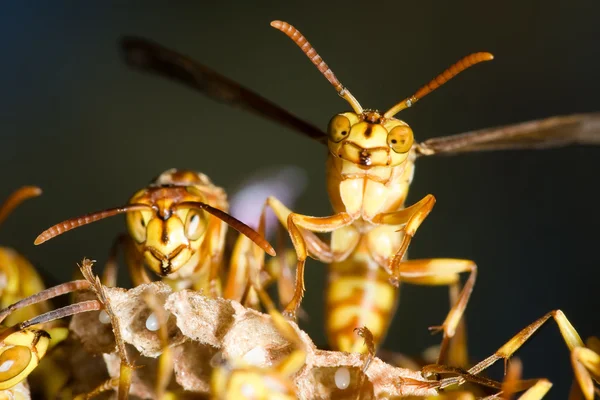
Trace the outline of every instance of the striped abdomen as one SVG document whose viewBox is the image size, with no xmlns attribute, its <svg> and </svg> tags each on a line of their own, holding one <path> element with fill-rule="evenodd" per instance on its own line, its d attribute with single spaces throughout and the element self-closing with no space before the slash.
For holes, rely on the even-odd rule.
<svg viewBox="0 0 600 400">
<path fill-rule="evenodd" d="M 328 285 L 326 295 L 326 327 L 329 343 L 333 350 L 352 352 L 367 352 L 363 339 L 354 332 L 355 328 L 366 326 L 372 332 L 376 346 L 380 344 L 387 331 L 396 307 L 398 290 L 389 283 L 389 275 L 370 256 L 366 248 L 365 241 L 361 242 L 350 256 L 345 261 L 329 264 Z"/>
</svg>

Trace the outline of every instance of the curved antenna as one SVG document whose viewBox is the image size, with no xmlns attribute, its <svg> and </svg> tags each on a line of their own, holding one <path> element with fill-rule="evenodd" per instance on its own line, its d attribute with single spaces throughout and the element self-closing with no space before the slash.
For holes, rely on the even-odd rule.
<svg viewBox="0 0 600 400">
<path fill-rule="evenodd" d="M 41 188 L 34 186 L 23 186 L 12 193 L 5 201 L 0 207 L 0 224 L 5 220 L 8 215 L 21 203 L 29 198 L 36 197 L 42 194 Z"/>
<path fill-rule="evenodd" d="M 9 315 L 19 309 L 57 297 L 63 294 L 70 293 L 75 291 L 87 289 L 90 287 L 90 283 L 86 280 L 77 280 L 75 281 L 67 282 L 42 291 L 16 302 L 1 310 L 0 311 L 0 323 L 4 321 Z"/>
<path fill-rule="evenodd" d="M 203 210 L 220 219 L 242 234 L 246 236 L 271 256 L 275 256 L 276 254 L 275 250 L 265 238 L 253 229 L 237 219 L 223 211 L 201 202 L 181 202 L 174 206 L 175 209 L 184 208 L 194 208 Z"/>
<path fill-rule="evenodd" d="M 105 210 L 88 214 L 78 217 L 72 218 L 54 225 L 43 232 L 35 239 L 34 244 L 37 245 L 41 244 L 63 233 L 81 226 L 89 224 L 105 218 L 111 217 L 120 214 L 133 211 L 138 211 L 152 209 L 151 206 L 143 204 L 132 204 L 124 206 Z"/>
<path fill-rule="evenodd" d="M 364 111 L 359 103 L 348 90 L 340 82 L 329 67 L 318 54 L 314 48 L 300 32 L 293 26 L 283 21 L 275 20 L 270 23 L 271 26 L 279 30 L 285 34 L 296 43 L 328 81 L 332 84 L 340 96 L 346 100 L 351 106 L 355 113 L 360 114 Z"/>
<path fill-rule="evenodd" d="M 402 110 L 410 107 L 419 100 L 441 86 L 454 77 L 466 69 L 478 63 L 491 60 L 495 57 L 490 53 L 484 52 L 477 52 L 464 57 L 444 71 L 418 90 L 415 94 L 399 102 L 384 114 L 384 118 L 390 118 L 392 117 Z"/>
</svg>

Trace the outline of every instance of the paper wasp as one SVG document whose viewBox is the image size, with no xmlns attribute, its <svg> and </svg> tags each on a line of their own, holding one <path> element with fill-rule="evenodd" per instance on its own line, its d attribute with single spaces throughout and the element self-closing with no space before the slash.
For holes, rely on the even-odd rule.
<svg viewBox="0 0 600 400">
<path fill-rule="evenodd" d="M 329 343 L 335 349 L 360 351 L 361 345 L 351 333 L 355 327 L 366 325 L 373 331 L 376 343 L 380 343 L 387 329 L 396 303 L 397 293 L 386 281 L 390 278 L 396 286 L 401 281 L 431 285 L 456 283 L 458 272 L 471 272 L 462 293 L 443 324 L 445 343 L 452 336 L 464 309 L 475 280 L 476 266 L 471 261 L 446 259 L 404 260 L 408 245 L 417 228 L 431 210 L 435 201 L 431 194 L 408 208 L 404 204 L 413 175 L 415 159 L 425 156 L 506 149 L 543 148 L 577 144 L 600 144 L 597 126 L 600 114 L 581 114 L 554 117 L 512 125 L 478 130 L 452 136 L 430 139 L 421 143 L 415 142 L 411 128 L 404 122 L 393 117 L 400 111 L 407 108 L 471 65 L 493 58 L 489 53 L 476 53 L 460 60 L 411 96 L 401 101 L 384 113 L 363 108 L 337 78 L 300 32 L 285 22 L 274 21 L 271 25 L 285 33 L 298 45 L 341 96 L 350 104 L 352 111 L 334 115 L 326 132 L 294 116 L 282 108 L 192 59 L 146 39 L 131 37 L 124 38 L 121 44 L 127 63 L 134 68 L 167 77 L 191 87 L 218 101 L 227 103 L 269 119 L 329 146 L 326 170 L 329 196 L 335 212 L 332 216 L 319 218 L 293 213 L 274 198 L 269 199 L 269 204 L 290 233 L 298 258 L 295 294 L 286 311 L 291 317 L 300 303 L 304 290 L 303 270 L 305 258 L 309 256 L 329 264 L 329 285 L 327 297 Z M 313 232 L 332 232 L 331 244 L 327 244 L 318 238 Z"/>
<path fill-rule="evenodd" d="M 13 303 L 21 299 L 34 294 L 44 289 L 44 284 L 35 269 L 29 261 L 12 249 L 4 247 L 0 247 L 0 279 L 2 282 L 0 285 L 0 307 L 4 308 Z M 12 193 L 9 197 L 0 207 L 0 223 L 2 223 L 19 204 L 26 199 L 39 196 L 42 192 L 39 187 L 31 186 L 24 186 Z M 18 312 L 8 317 L 6 323 L 10 324 L 14 321 L 30 318 L 49 310 L 48 303 L 44 302 L 32 307 Z"/>
<path fill-rule="evenodd" d="M 127 205 L 73 218 L 55 225 L 40 234 L 35 241 L 36 246 L 67 231 L 114 215 L 126 213 L 126 218 L 129 236 L 122 236 L 119 240 L 125 247 L 125 255 L 134 286 L 151 281 L 143 266 L 147 266 L 177 289 L 192 287 L 216 295 L 220 295 L 220 269 L 223 257 L 226 223 L 250 239 L 270 255 L 276 254 L 270 244 L 258 233 L 240 221 L 227 214 L 228 205 L 225 193 L 221 188 L 214 185 L 206 175 L 190 171 L 170 169 L 164 172 L 147 187 L 134 194 Z"/>
<path fill-rule="evenodd" d="M 66 332 L 64 328 L 54 326 L 53 321 L 81 313 L 100 310 L 106 311 L 112 325 L 119 354 L 121 358 L 121 376 L 118 385 L 120 399 L 127 399 L 130 383 L 129 379 L 132 365 L 129 363 L 123 342 L 120 337 L 119 322 L 114 315 L 99 279 L 92 272 L 92 261 L 84 259 L 80 267 L 82 274 L 85 279 L 72 281 L 43 290 L 22 299 L 0 310 L 0 322 L 4 322 L 9 317 L 19 313 L 23 308 L 39 304 L 61 295 L 73 292 L 89 290 L 96 294 L 96 299 L 77 302 L 73 304 L 37 315 L 25 321 L 15 323 L 3 328 L 0 332 L 0 360 L 2 368 L 0 375 L 0 395 L 4 394 L 3 390 L 8 391 L 25 380 L 38 365 L 51 346 L 66 338 Z M 53 376 L 48 379 L 57 379 Z"/>
</svg>

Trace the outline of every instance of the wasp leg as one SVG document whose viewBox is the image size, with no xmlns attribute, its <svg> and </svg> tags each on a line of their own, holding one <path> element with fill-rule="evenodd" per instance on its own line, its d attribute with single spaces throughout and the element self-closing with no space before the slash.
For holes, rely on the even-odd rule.
<svg viewBox="0 0 600 400">
<path fill-rule="evenodd" d="M 547 393 L 551 388 L 552 384 L 549 380 L 545 379 L 539 379 L 535 384 L 519 397 L 519 400 L 541 400 Z"/>
<path fill-rule="evenodd" d="M 402 229 L 404 235 L 400 244 L 399 248 L 394 256 L 389 263 L 390 281 L 393 285 L 398 286 L 400 279 L 400 265 L 410 243 L 418 228 L 431 211 L 435 203 L 435 197 L 432 195 L 426 195 L 423 199 L 411 206 L 398 211 L 376 215 L 373 219 L 373 223 L 377 224 L 392 225 L 405 225 Z"/>
<path fill-rule="evenodd" d="M 243 304 L 251 308 L 258 309 L 258 300 L 252 286 L 250 279 L 251 276 L 257 276 L 263 271 L 265 251 L 258 246 L 245 235 L 239 235 L 234 247 L 230 262 L 230 266 L 223 298 L 232 299 L 240 302 L 244 299 Z M 266 202 L 263 206 L 259 219 L 258 232 L 261 236 L 265 237 L 266 213 L 267 206 Z"/>
<path fill-rule="evenodd" d="M 357 391 L 357 395 L 356 400 L 360 399 L 363 386 L 364 388 L 366 377 L 366 373 L 369 367 L 375 356 L 376 348 L 373 335 L 371 331 L 365 326 L 357 328 L 353 329 L 356 334 L 364 339 L 364 344 L 367 349 L 367 353 L 365 353 L 365 359 L 363 363 L 362 371 L 362 375 L 360 377 L 359 386 L 361 389 Z"/>
<path fill-rule="evenodd" d="M 287 215 L 287 227 L 293 244 L 296 251 L 297 260 L 296 273 L 296 281 L 294 294 L 290 303 L 286 306 L 284 314 L 291 319 L 296 319 L 296 314 L 302 300 L 305 291 L 304 278 L 304 272 L 305 262 L 308 255 L 307 243 L 301 229 L 304 229 L 311 232 L 331 232 L 343 227 L 351 224 L 353 220 L 348 213 L 343 212 L 329 217 L 314 217 L 293 213 L 274 197 L 268 197 L 267 202 L 274 211 L 280 221 Z M 319 254 L 314 254 L 317 258 Z"/>
<path fill-rule="evenodd" d="M 113 378 L 107 380 L 90 392 L 83 394 L 78 394 L 72 399 L 77 400 L 86 400 L 91 399 L 103 393 L 108 391 L 117 389 L 119 384 L 119 378 Z"/>
<path fill-rule="evenodd" d="M 462 318 L 460 318 L 453 337 L 449 341 L 447 353 L 447 364 L 464 368 L 468 368 L 470 366 L 467 341 L 466 316 L 463 314 Z M 459 301 L 461 292 L 462 292 L 460 283 L 456 282 L 455 284 L 451 284 L 449 288 L 449 295 L 450 305 L 455 304 Z"/>
<path fill-rule="evenodd" d="M 502 382 L 501 392 L 497 393 L 504 399 L 513 399 L 514 394 L 518 392 L 518 387 L 522 374 L 522 364 L 520 360 L 515 357 L 509 365 L 506 372 L 503 383 Z"/>
<path fill-rule="evenodd" d="M 512 399 L 514 394 L 521 391 L 526 390 L 519 398 L 519 400 L 538 400 L 542 399 L 552 386 L 552 383 L 546 379 L 519 380 L 521 379 L 522 364 L 519 359 L 514 358 L 507 369 L 506 375 L 500 392 L 495 395 L 487 397 L 484 399 L 493 399 L 497 398 L 508 399 Z"/>
<path fill-rule="evenodd" d="M 519 399 L 522 400 L 541 400 L 552 385 L 547 379 L 538 379 L 520 380 L 520 362 L 516 362 L 508 369 L 506 377 L 503 383 L 487 378 L 471 374 L 463 369 L 437 364 L 426 366 L 421 370 L 425 376 L 433 374 L 455 374 L 455 377 L 441 379 L 437 384 L 438 387 L 444 389 L 457 384 L 457 382 L 471 382 L 481 386 L 487 387 L 498 390 L 498 392 L 490 396 L 483 398 L 484 400 L 499 399 L 510 399 L 514 393 L 526 391 Z M 466 395 L 466 392 L 451 392 L 443 395 L 449 395 L 455 393 L 458 395 Z M 469 392 L 472 397 L 464 397 L 465 398 L 476 398 Z M 462 399 L 463 397 L 457 396 L 456 398 Z"/>
<path fill-rule="evenodd" d="M 271 317 L 273 323 L 279 332 L 289 341 L 295 346 L 295 349 L 283 360 L 274 368 L 281 374 L 287 376 L 291 376 L 300 370 L 305 363 L 306 359 L 306 352 L 304 348 L 304 344 L 296 331 L 283 316 L 282 314 L 278 312 L 269 296 L 260 286 L 252 276 L 251 280 L 253 288 L 256 292 L 268 313 Z"/>
<path fill-rule="evenodd" d="M 155 297 L 147 295 L 143 298 L 156 317 L 158 324 L 158 336 L 162 347 L 162 351 L 159 357 L 158 364 L 157 377 L 155 387 L 156 399 L 163 399 L 173 371 L 173 358 L 168 338 L 167 324 L 168 316 L 162 306 L 157 302 Z"/>
<path fill-rule="evenodd" d="M 265 268 L 270 278 L 276 282 L 279 304 L 284 307 L 291 302 L 294 289 L 294 267 L 296 260 L 296 256 L 295 251 L 289 249 L 285 250 L 278 250 L 278 256 L 269 260 L 267 263 Z M 262 286 L 265 287 L 271 284 L 271 281 L 268 281 Z M 303 311 L 300 307 L 299 312 Z"/>
<path fill-rule="evenodd" d="M 364 339 L 364 344 L 367 348 L 367 352 L 365 355 L 365 359 L 362 370 L 363 374 L 366 374 L 367 370 L 375 356 L 376 349 L 373 335 L 369 329 L 365 326 L 354 329 L 355 333 Z"/>
<path fill-rule="evenodd" d="M 575 347 L 571 352 L 571 361 L 579 387 L 585 399 L 593 399 L 595 390 L 597 393 L 599 389 L 595 389 L 593 381 L 600 382 L 600 341 L 595 336 L 587 340 L 587 347 Z"/>
<path fill-rule="evenodd" d="M 118 266 L 117 259 L 119 247 L 126 248 L 128 240 L 131 240 L 129 236 L 125 234 L 119 234 L 113 243 L 111 247 L 108 259 L 106 263 L 103 271 L 101 280 L 104 285 L 110 287 L 114 287 L 117 285 L 118 273 Z"/>
<path fill-rule="evenodd" d="M 495 353 L 468 370 L 468 374 L 477 375 L 500 359 L 505 359 L 505 371 L 506 371 L 509 358 L 548 320 L 552 318 L 556 321 L 562 336 L 571 352 L 578 348 L 585 348 L 585 347 L 579 335 L 563 313 L 559 310 L 555 310 L 548 313 L 525 328 L 518 333 L 506 343 L 498 349 Z M 448 378 L 445 382 L 442 388 L 451 385 L 464 383 L 464 378 L 458 377 L 456 378 Z M 593 391 L 591 397 L 584 397 L 588 400 L 593 400 Z M 581 355 L 580 351 L 575 351 L 575 355 Z M 578 368 L 575 368 L 576 377 L 578 375 Z M 585 396 L 589 396 L 591 394 L 583 392 Z M 535 389 L 540 391 L 543 389 Z M 537 393 L 536 391 L 531 393 Z"/>
<path fill-rule="evenodd" d="M 240 302 L 246 288 L 249 271 L 250 268 L 252 268 L 250 264 L 254 261 L 253 257 L 253 253 L 251 248 L 252 242 L 243 235 L 240 235 L 236 241 L 234 246 L 229 265 L 229 268 L 223 294 L 223 298 L 234 300 Z"/>
<path fill-rule="evenodd" d="M 151 283 L 152 281 L 148 275 L 144 265 L 144 263 L 131 238 L 127 237 L 129 238 L 124 242 L 125 245 L 124 250 L 126 263 L 128 267 L 129 272 L 132 282 L 134 286 L 139 286 L 147 283 Z"/>
<path fill-rule="evenodd" d="M 211 297 L 216 298 L 220 296 L 222 292 L 220 276 L 219 276 L 222 264 L 225 241 L 226 225 L 222 220 L 214 219 L 215 227 L 208 230 L 209 234 L 207 245 L 208 245 L 207 254 L 210 263 L 209 265 L 208 290 Z M 240 234 L 240 237 L 245 235 Z"/>
<path fill-rule="evenodd" d="M 439 259 L 408 260 L 400 263 L 398 272 L 400 280 L 409 283 L 423 285 L 452 285 L 457 283 L 459 279 L 458 273 L 469 272 L 470 274 L 455 304 L 453 304 L 442 325 L 438 327 L 433 327 L 429 329 L 443 331 L 444 335 L 438 359 L 438 364 L 446 364 L 449 341 L 453 338 L 467 304 L 475 283 L 477 271 L 477 266 L 473 261 L 460 259 Z"/>
<path fill-rule="evenodd" d="M 474 400 L 477 398 L 470 392 L 450 392 L 448 393 L 439 394 L 434 398 L 437 400 Z"/>
<path fill-rule="evenodd" d="M 482 386 L 494 389 L 501 390 L 502 383 L 486 377 L 479 376 L 461 368 L 439 364 L 425 365 L 421 370 L 422 375 L 425 377 L 429 377 L 441 374 L 451 374 L 456 376 L 440 379 L 435 386 L 441 389 L 445 389 L 451 386 L 463 384 L 468 381 Z"/>
<path fill-rule="evenodd" d="M 327 264 L 337 261 L 341 261 L 346 258 L 348 254 L 352 251 L 357 242 L 352 244 L 351 248 L 340 251 L 335 251 L 326 243 L 317 236 L 314 232 L 328 232 L 332 230 L 313 229 L 301 227 L 300 230 L 311 257 Z M 288 223 L 289 216 L 294 213 L 284 205 L 277 199 L 273 197 L 269 197 L 266 202 L 266 203 L 273 211 L 282 225 L 289 228 Z M 315 217 L 308 217 L 311 218 L 319 218 Z"/>
</svg>

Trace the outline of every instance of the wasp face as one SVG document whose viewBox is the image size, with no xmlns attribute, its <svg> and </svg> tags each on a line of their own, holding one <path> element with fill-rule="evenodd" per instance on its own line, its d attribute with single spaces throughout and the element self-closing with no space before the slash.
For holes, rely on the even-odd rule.
<svg viewBox="0 0 600 400">
<path fill-rule="evenodd" d="M 144 189 L 132 197 L 129 203 L 138 204 L 145 204 L 149 206 L 148 211 L 143 210 L 127 213 L 127 220 L 128 229 L 147 265 L 160 276 L 167 276 L 177 271 L 186 265 L 199 250 L 206 235 L 208 223 L 208 217 L 205 212 L 196 208 L 176 207 L 181 202 L 200 202 L 205 201 L 198 193 L 189 192 L 186 187 L 174 186 L 162 186 Z"/>
<path fill-rule="evenodd" d="M 393 118 L 385 119 L 376 111 L 366 111 L 361 114 L 350 112 L 339 114 L 333 117 L 328 126 L 328 146 L 332 154 L 336 156 L 365 168 L 380 166 L 387 166 L 394 167 L 406 160 L 413 143 L 413 136 L 412 131 L 408 125 L 402 121 Z"/>
</svg>

